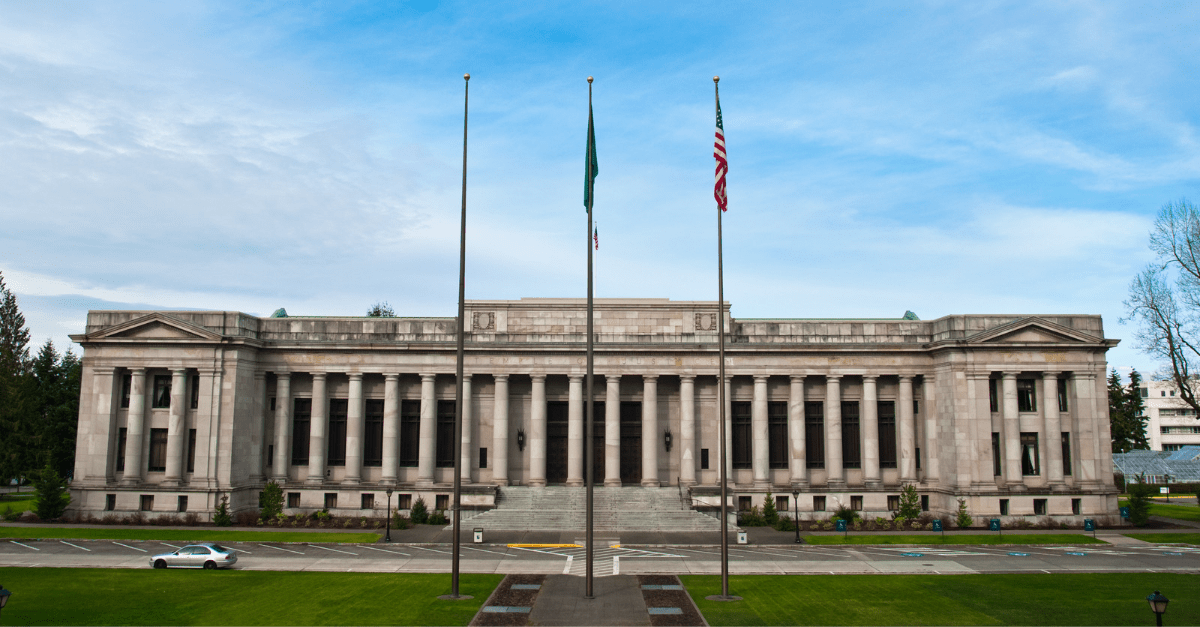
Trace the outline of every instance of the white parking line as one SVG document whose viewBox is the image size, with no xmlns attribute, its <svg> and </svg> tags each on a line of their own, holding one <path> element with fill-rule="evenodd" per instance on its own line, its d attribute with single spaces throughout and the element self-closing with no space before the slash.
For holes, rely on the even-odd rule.
<svg viewBox="0 0 1200 627">
<path fill-rule="evenodd" d="M 620 556 L 613 556 L 613 575 L 620 575 Z"/>
<path fill-rule="evenodd" d="M 73 547 L 79 549 L 89 552 L 91 552 L 91 549 L 89 549 L 64 541 L 59 541 L 62 543 Z"/>
<path fill-rule="evenodd" d="M 563 572 L 564 575 L 569 575 L 573 560 L 573 556 L 568 555 L 567 557 L 565 566 Z"/>
<path fill-rule="evenodd" d="M 40 549 L 35 547 L 30 546 L 14 540 L 13 539 L 12 543 L 30 549 L 37 551 L 40 551 Z"/>
<path fill-rule="evenodd" d="M 263 547 L 297 554 L 304 555 L 302 552 L 296 551 L 289 549 L 285 549 L 280 547 L 276 547 L 268 545 L 260 544 L 259 546 Z"/>
<path fill-rule="evenodd" d="M 117 542 L 112 543 L 127 548 L 143 552 L 149 552 L 144 549 L 134 547 Z"/>
<path fill-rule="evenodd" d="M 434 552 L 446 554 L 451 554 L 451 551 L 446 551 L 417 546 L 413 546 L 412 549 L 417 549 Z"/>
<path fill-rule="evenodd" d="M 404 553 L 396 551 L 392 551 L 368 546 L 361 546 L 360 548 L 378 551 L 387 553 L 411 557 L 411 555 Z"/>
<path fill-rule="evenodd" d="M 161 542 L 159 543 L 174 549 L 178 549 L 182 547 L 174 545 L 173 545 L 166 543 Z"/>
<path fill-rule="evenodd" d="M 459 548 L 478 551 L 507 556 L 508 554 L 507 552 L 503 552 L 490 550 L 467 546 L 463 546 Z"/>
<path fill-rule="evenodd" d="M 310 543 L 309 548 L 316 548 L 334 552 L 353 555 L 357 555 L 357 553 L 354 553 L 337 549 L 334 549 L 317 545 L 311 545 Z"/>
</svg>

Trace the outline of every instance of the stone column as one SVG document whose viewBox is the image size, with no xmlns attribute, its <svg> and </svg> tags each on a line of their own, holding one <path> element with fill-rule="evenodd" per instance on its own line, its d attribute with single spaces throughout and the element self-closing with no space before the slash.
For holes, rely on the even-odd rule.
<svg viewBox="0 0 1200 627">
<path fill-rule="evenodd" d="M 991 380 L 989 371 L 974 371 L 965 373 L 955 373 L 955 377 L 964 377 L 967 388 L 965 413 L 966 421 L 965 430 L 955 415 L 956 434 L 966 431 L 967 437 L 958 441 L 956 466 L 954 471 L 958 486 L 964 486 L 969 475 L 971 490 L 994 492 L 998 487 L 992 466 L 993 458 L 992 435 L 993 423 L 990 405 L 990 392 Z M 1001 467 L 1003 472 L 1004 463 L 1001 459 Z"/>
<path fill-rule="evenodd" d="M 418 467 L 417 485 L 424 487 L 433 486 L 436 460 L 436 424 L 437 406 L 435 390 L 436 374 L 422 374 L 419 434 Z"/>
<path fill-rule="evenodd" d="M 620 375 L 605 375 L 606 389 L 605 414 L 605 468 L 604 485 L 608 487 L 620 487 L 622 484 L 620 472 Z"/>
<path fill-rule="evenodd" d="M 509 432 L 508 395 L 509 376 L 505 374 L 493 374 L 495 387 L 493 409 L 493 431 L 492 480 L 497 486 L 509 486 L 508 469 Z"/>
<path fill-rule="evenodd" d="M 568 453 L 567 476 L 566 485 L 571 486 L 583 486 L 585 478 L 584 473 L 584 431 L 585 409 L 583 401 L 583 375 L 569 375 L 568 402 Z"/>
<path fill-rule="evenodd" d="M 183 473 L 183 464 L 186 454 L 186 449 L 188 442 L 187 431 L 187 369 L 173 369 L 168 425 L 168 434 L 165 471 L 163 485 L 174 486 L 180 485 Z"/>
<path fill-rule="evenodd" d="M 1023 476 L 1021 462 L 1020 433 L 1017 391 L 1016 373 L 1005 371 L 1002 375 L 1002 417 L 1004 428 L 1005 462 L 1004 475 L 1010 490 L 1023 486 Z"/>
<path fill-rule="evenodd" d="M 327 440 L 327 373 L 311 373 L 312 379 L 312 390 L 310 416 L 309 457 L 307 483 L 314 485 L 318 485 L 324 482 L 326 470 Z"/>
<path fill-rule="evenodd" d="M 547 424 L 547 410 L 545 390 L 545 383 L 546 375 L 535 374 L 531 375 L 532 383 L 532 394 L 530 418 L 530 429 L 528 445 L 530 449 L 529 485 L 537 487 L 546 486 Z"/>
<path fill-rule="evenodd" d="M 841 400 L 840 391 L 840 375 L 827 375 L 826 380 L 827 384 L 825 406 L 825 439 L 826 443 L 825 462 L 827 477 L 827 488 L 832 489 L 846 489 L 846 483 L 844 473 L 842 451 Z"/>
<path fill-rule="evenodd" d="M 660 483 L 658 476 L 658 459 L 657 455 L 660 435 L 658 429 L 657 375 L 643 375 L 643 382 L 644 386 L 642 412 L 642 478 L 641 485 L 647 487 L 658 487 Z"/>
<path fill-rule="evenodd" d="M 125 464 L 121 485 L 136 485 L 140 484 L 144 475 L 143 462 L 143 451 L 145 444 L 145 428 L 146 396 L 145 390 L 147 377 L 145 369 L 141 368 L 131 369 L 131 384 L 130 399 L 127 416 Z"/>
<path fill-rule="evenodd" d="M 938 484 L 940 471 L 939 446 L 937 434 L 937 404 L 935 384 L 936 380 L 934 374 L 924 374 L 923 379 L 923 394 L 925 430 L 925 473 L 924 482 L 927 487 L 932 488 Z"/>
<path fill-rule="evenodd" d="M 899 380 L 899 390 L 897 400 L 897 412 L 899 443 L 899 471 L 901 484 L 913 483 L 917 481 L 916 460 L 916 431 L 915 418 L 913 410 L 913 377 L 909 375 L 900 375 Z"/>
<path fill-rule="evenodd" d="M 765 488 L 770 485 L 769 476 L 769 455 L 767 402 L 767 388 L 768 376 L 756 375 L 754 379 L 751 408 L 752 446 L 752 471 L 755 488 Z"/>
<path fill-rule="evenodd" d="M 290 372 L 276 372 L 276 402 L 274 443 L 274 457 L 272 465 L 272 477 L 279 484 L 285 484 L 288 478 L 288 473 L 290 458 L 290 434 L 292 418 L 292 406 L 290 386 Z"/>
<path fill-rule="evenodd" d="M 396 484 L 398 479 L 398 445 L 399 423 L 399 407 L 400 403 L 398 382 L 399 374 L 385 374 L 385 389 L 382 462 L 381 475 L 381 484 L 391 486 Z"/>
<path fill-rule="evenodd" d="M 807 472 L 805 422 L 804 409 L 804 375 L 794 375 L 790 377 L 789 419 L 789 432 L 791 457 L 790 462 L 791 484 L 794 488 L 807 489 L 809 484 Z"/>
<path fill-rule="evenodd" d="M 862 426 L 864 488 L 869 489 L 878 489 L 882 487 L 880 466 L 878 410 L 877 376 L 871 375 L 863 375 L 863 392 L 861 412 Z"/>
<path fill-rule="evenodd" d="M 471 483 L 471 474 L 473 417 L 472 406 L 472 374 L 463 374 L 462 407 L 461 415 L 462 419 L 461 435 L 460 478 L 462 483 Z"/>
<path fill-rule="evenodd" d="M 1097 403 L 1098 390 L 1096 373 L 1084 371 L 1075 371 L 1073 375 L 1075 394 L 1074 432 L 1078 440 L 1079 461 L 1075 462 L 1078 473 L 1076 477 L 1077 486 L 1085 488 L 1103 484 L 1099 479 L 1104 468 L 1101 450 L 1109 450 L 1111 439 L 1107 440 L 1103 447 L 1099 435 L 1107 431 L 1103 424 L 1109 421 L 1100 419 L 1107 416 L 1104 402 Z M 1102 374 L 1099 380 L 1103 381 Z"/>
<path fill-rule="evenodd" d="M 1057 399 L 1058 383 L 1058 372 L 1043 372 L 1043 396 L 1042 400 L 1043 418 L 1043 423 L 1039 440 L 1042 451 L 1041 457 L 1046 461 L 1043 465 L 1044 474 L 1047 478 L 1050 488 L 1055 491 L 1060 491 L 1065 487 L 1062 462 L 1061 439 L 1061 428 L 1059 410 Z"/>
<path fill-rule="evenodd" d="M 264 438 L 266 431 L 267 418 L 266 414 L 265 401 L 267 394 L 265 382 L 266 373 L 261 371 L 254 372 L 253 386 L 254 402 L 253 407 L 252 428 L 249 437 L 250 441 L 248 462 L 250 470 L 248 479 L 252 483 L 259 483 L 265 480 L 263 459 L 265 448 Z M 215 469 L 208 468 L 205 476 L 207 480 L 212 481 L 216 480 Z"/>
<path fill-rule="evenodd" d="M 695 377 L 691 375 L 680 375 L 680 410 L 681 424 L 680 445 L 681 449 L 680 474 L 680 483 L 683 488 L 696 484 L 696 474 L 695 443 L 696 439 L 695 416 L 695 400 L 694 385 Z"/>
<path fill-rule="evenodd" d="M 347 418 L 346 463 L 343 484 L 356 484 L 361 482 L 363 462 L 364 440 L 364 414 L 363 373 L 349 373 L 349 393 Z"/>
</svg>

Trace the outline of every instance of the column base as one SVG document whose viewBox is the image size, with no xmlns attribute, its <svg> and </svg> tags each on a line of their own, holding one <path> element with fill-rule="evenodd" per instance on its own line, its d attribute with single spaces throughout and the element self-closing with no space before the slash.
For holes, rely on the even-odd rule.
<svg viewBox="0 0 1200 627">
<path fill-rule="evenodd" d="M 827 490 L 844 490 L 848 489 L 848 484 L 844 479 L 828 480 L 826 486 Z"/>
<path fill-rule="evenodd" d="M 390 478 L 382 478 L 379 482 L 379 486 L 396 486 L 398 483 L 397 479 L 389 477 Z"/>
<path fill-rule="evenodd" d="M 138 486 L 142 483 L 140 479 L 122 479 L 118 484 L 125 487 Z"/>
<path fill-rule="evenodd" d="M 182 484 L 179 479 L 164 479 L 160 484 L 160 486 L 165 487 L 180 487 Z"/>
<path fill-rule="evenodd" d="M 810 484 L 806 481 L 793 481 L 790 485 L 790 489 L 796 491 L 804 492 L 810 490 Z"/>
<path fill-rule="evenodd" d="M 1022 483 L 1020 484 L 1010 484 L 1006 486 L 1006 490 L 1011 493 L 1026 493 L 1029 491 L 1029 487 Z"/>
<path fill-rule="evenodd" d="M 510 481 L 506 478 L 494 478 L 492 481 L 493 484 L 500 487 L 506 487 L 510 485 Z"/>
<path fill-rule="evenodd" d="M 678 484 L 682 487 L 687 488 L 696 485 L 697 481 L 694 479 L 680 479 Z"/>
<path fill-rule="evenodd" d="M 545 487 L 547 482 L 543 479 L 532 479 L 527 481 L 527 485 L 530 487 Z"/>
<path fill-rule="evenodd" d="M 343 485 L 358 485 L 362 482 L 360 478 L 343 478 L 340 484 Z"/>
<path fill-rule="evenodd" d="M 661 483 L 658 479 L 643 479 L 640 484 L 643 487 L 660 487 Z"/>
<path fill-rule="evenodd" d="M 306 479 L 306 484 L 312 486 L 316 486 L 320 485 L 324 483 L 324 478 L 319 476 L 315 477 L 311 476 Z"/>
<path fill-rule="evenodd" d="M 618 478 L 619 479 L 605 479 L 603 483 L 603 487 L 622 487 L 623 485 L 622 481 Z"/>
<path fill-rule="evenodd" d="M 1070 491 L 1069 487 L 1064 483 L 1054 483 L 1050 485 L 1050 491 L 1053 493 L 1066 493 Z"/>
<path fill-rule="evenodd" d="M 288 476 L 274 476 L 269 479 L 275 482 L 281 486 L 285 485 L 288 481 Z"/>
<path fill-rule="evenodd" d="M 765 479 L 760 480 L 756 479 L 753 483 L 753 489 L 769 489 L 773 486 L 770 481 Z"/>
<path fill-rule="evenodd" d="M 864 481 L 864 489 L 873 490 L 878 490 L 882 489 L 883 485 L 882 480 L 878 479 L 868 479 Z"/>
<path fill-rule="evenodd" d="M 565 484 L 568 487 L 583 487 L 586 483 L 582 480 L 578 479 L 568 479 Z"/>
</svg>

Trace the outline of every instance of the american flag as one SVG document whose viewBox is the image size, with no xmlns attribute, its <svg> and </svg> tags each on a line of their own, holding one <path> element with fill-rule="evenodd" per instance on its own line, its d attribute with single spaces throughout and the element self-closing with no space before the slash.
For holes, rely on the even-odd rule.
<svg viewBox="0 0 1200 627">
<path fill-rule="evenodd" d="M 594 234 L 595 250 L 598 250 L 598 226 L 597 224 L 594 228 Z"/>
<path fill-rule="evenodd" d="M 714 195 L 719 207 L 723 211 L 727 211 L 726 175 L 728 170 L 722 116 L 718 98 L 716 116 L 716 127 L 714 149 L 714 155 L 716 162 Z"/>
</svg>

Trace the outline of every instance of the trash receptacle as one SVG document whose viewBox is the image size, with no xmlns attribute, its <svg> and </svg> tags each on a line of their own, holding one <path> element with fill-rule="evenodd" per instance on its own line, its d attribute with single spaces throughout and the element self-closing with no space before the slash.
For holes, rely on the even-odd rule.
<svg viewBox="0 0 1200 627">
<path fill-rule="evenodd" d="M 483 543 L 483 528 L 474 528 L 473 531 L 473 543 Z"/>
<path fill-rule="evenodd" d="M 737 543 L 743 545 L 748 544 L 747 532 L 738 530 L 737 535 Z"/>
</svg>

